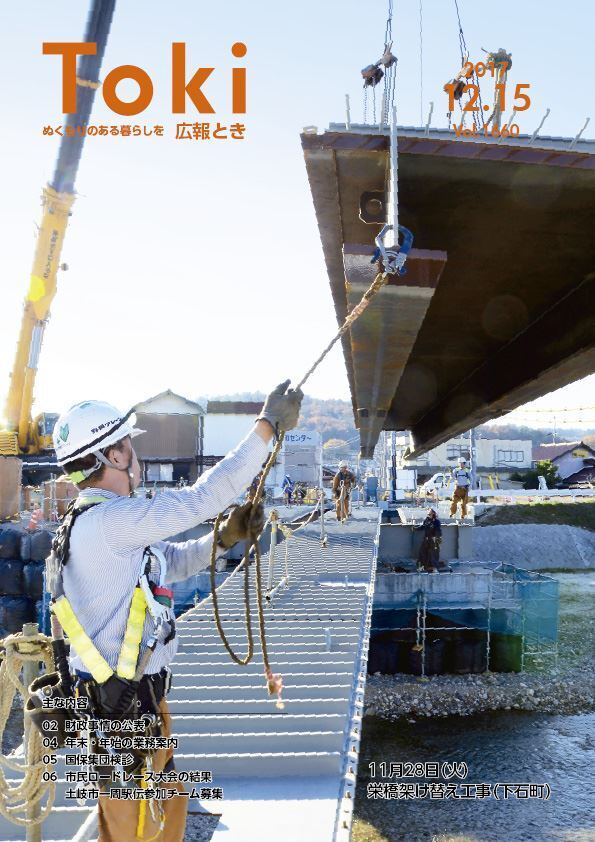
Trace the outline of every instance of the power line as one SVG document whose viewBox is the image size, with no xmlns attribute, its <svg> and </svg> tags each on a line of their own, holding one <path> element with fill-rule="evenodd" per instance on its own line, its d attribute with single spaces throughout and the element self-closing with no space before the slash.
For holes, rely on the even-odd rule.
<svg viewBox="0 0 595 842">
<path fill-rule="evenodd" d="M 507 414 L 517 413 L 521 414 L 540 413 L 557 414 L 566 412 L 571 413 L 586 412 L 595 410 L 595 406 L 589 406 L 585 407 L 563 408 L 529 408 L 525 409 L 521 408 L 512 410 Z"/>
</svg>

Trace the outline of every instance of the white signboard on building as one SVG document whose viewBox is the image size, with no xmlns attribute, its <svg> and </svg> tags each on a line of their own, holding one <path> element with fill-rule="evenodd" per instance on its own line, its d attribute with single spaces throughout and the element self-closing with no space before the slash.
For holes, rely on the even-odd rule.
<svg viewBox="0 0 595 842">
<path fill-rule="evenodd" d="M 295 429 L 286 433 L 276 467 L 271 473 L 268 485 L 273 486 L 279 494 L 284 477 L 288 475 L 293 482 L 298 482 L 315 487 L 322 487 L 322 438 L 319 433 L 305 430 Z"/>
<path fill-rule="evenodd" d="M 300 482 L 319 487 L 322 485 L 322 438 L 319 433 L 295 429 L 286 433 L 283 447 L 284 455 L 284 468 L 285 474 L 289 475 L 294 482 Z"/>
</svg>

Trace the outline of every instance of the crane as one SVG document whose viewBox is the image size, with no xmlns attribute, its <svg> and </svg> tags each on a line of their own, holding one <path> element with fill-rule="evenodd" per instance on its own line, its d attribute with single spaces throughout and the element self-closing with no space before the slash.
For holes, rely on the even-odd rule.
<svg viewBox="0 0 595 842">
<path fill-rule="evenodd" d="M 96 91 L 99 86 L 99 74 L 115 7 L 116 0 L 93 0 L 86 26 L 84 41 L 96 43 L 96 54 L 80 56 L 77 71 L 77 111 L 67 116 L 52 180 L 42 191 L 42 220 L 39 229 L 28 291 L 25 298 L 20 330 L 5 409 L 6 428 L 0 430 L 0 456 L 22 456 L 26 459 L 52 450 L 52 433 L 58 414 L 44 412 L 31 419 L 35 381 L 44 332 L 48 322 L 51 305 L 57 290 L 57 272 L 61 267 L 60 258 L 66 230 L 75 196 L 75 180 L 86 134 L 76 128 L 88 124 Z"/>
</svg>

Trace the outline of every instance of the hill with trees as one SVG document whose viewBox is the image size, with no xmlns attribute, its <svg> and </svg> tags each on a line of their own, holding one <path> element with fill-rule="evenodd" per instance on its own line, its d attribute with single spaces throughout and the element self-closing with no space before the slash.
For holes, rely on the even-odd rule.
<svg viewBox="0 0 595 842">
<path fill-rule="evenodd" d="M 352 403 L 343 400 L 315 398 L 305 395 L 300 420 L 300 428 L 321 432 L 324 445 L 338 451 L 358 451 L 358 432 L 354 423 Z M 483 424 L 476 429 L 479 437 L 487 439 L 514 439 L 529 440 L 535 445 L 552 442 L 552 433 L 547 429 L 511 424 Z M 582 440 L 595 446 L 595 428 L 568 428 L 564 427 L 557 430 L 556 438 L 560 442 Z M 210 396 L 208 400 L 245 401 L 264 401 L 266 395 L 261 392 L 239 392 L 233 394 Z M 206 406 L 207 398 L 198 398 L 199 403 Z"/>
</svg>

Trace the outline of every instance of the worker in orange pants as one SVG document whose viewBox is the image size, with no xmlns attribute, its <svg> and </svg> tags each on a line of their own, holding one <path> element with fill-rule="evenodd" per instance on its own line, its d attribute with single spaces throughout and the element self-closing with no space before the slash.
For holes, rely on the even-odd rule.
<svg viewBox="0 0 595 842">
<path fill-rule="evenodd" d="M 451 505 L 450 516 L 456 517 L 459 500 L 461 504 L 461 512 L 462 518 L 466 518 L 469 489 L 471 481 L 470 473 L 467 467 L 465 459 L 461 458 L 459 461 L 459 467 L 453 471 L 453 476 L 455 484 Z"/>
<path fill-rule="evenodd" d="M 347 520 L 349 513 L 351 492 L 356 483 L 356 476 L 349 470 L 347 461 L 344 460 L 340 462 L 339 469 L 333 480 L 333 492 L 336 502 L 336 512 L 337 520 L 341 522 Z"/>
<path fill-rule="evenodd" d="M 99 838 L 104 842 L 183 842 L 184 838 L 188 803 L 188 796 L 181 794 L 164 800 L 130 801 L 109 798 L 107 794 L 101 794 L 99 798 L 98 817 Z M 173 771 L 173 748 L 158 750 L 153 757 L 152 768 L 154 772 Z M 167 737 L 171 736 L 171 717 L 166 700 L 162 699 L 159 705 L 163 723 L 162 736 Z M 148 787 L 160 787 L 184 793 L 184 785 L 177 781 L 162 783 L 147 782 Z"/>
</svg>

